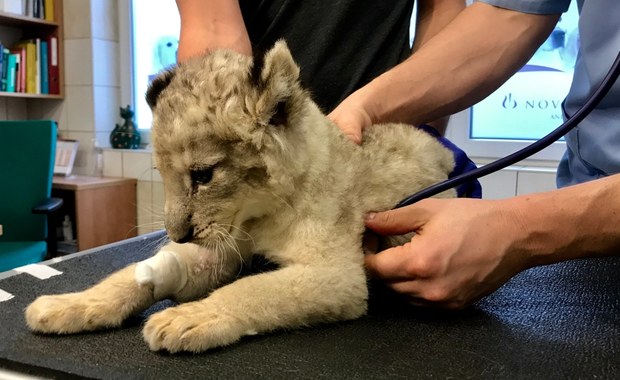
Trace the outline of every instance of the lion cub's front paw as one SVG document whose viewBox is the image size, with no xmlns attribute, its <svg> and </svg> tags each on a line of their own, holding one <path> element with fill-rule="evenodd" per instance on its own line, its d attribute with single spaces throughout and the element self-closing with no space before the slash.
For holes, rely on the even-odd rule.
<svg viewBox="0 0 620 380">
<path fill-rule="evenodd" d="M 44 333 L 66 334 L 119 326 L 122 322 L 120 312 L 114 309 L 114 305 L 109 305 L 104 302 L 91 299 L 83 293 L 71 293 L 61 295 L 41 296 L 28 306 L 25 312 L 26 321 L 31 330 Z"/>
<path fill-rule="evenodd" d="M 252 331 L 244 331 L 240 322 L 214 310 L 209 310 L 198 302 L 193 302 L 164 310 L 151 316 L 146 323 L 143 332 L 144 338 L 151 350 L 166 350 L 172 353 L 183 351 L 200 352 L 216 347 L 227 345 L 236 342 L 243 335 L 251 335 Z"/>
</svg>

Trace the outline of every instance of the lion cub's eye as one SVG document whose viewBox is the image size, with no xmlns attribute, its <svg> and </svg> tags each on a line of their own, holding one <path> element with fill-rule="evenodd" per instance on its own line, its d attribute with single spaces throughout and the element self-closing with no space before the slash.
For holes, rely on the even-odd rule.
<svg viewBox="0 0 620 380">
<path fill-rule="evenodd" d="M 194 185 L 205 185 L 209 183 L 212 179 L 213 175 L 213 166 L 208 168 L 192 169 L 190 172 L 191 180 Z"/>
</svg>

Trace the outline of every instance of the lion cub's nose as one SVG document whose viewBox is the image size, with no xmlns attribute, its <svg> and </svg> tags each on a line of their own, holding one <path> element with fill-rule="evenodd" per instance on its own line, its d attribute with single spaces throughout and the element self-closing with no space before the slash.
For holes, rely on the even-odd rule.
<svg viewBox="0 0 620 380">
<path fill-rule="evenodd" d="M 181 244 L 189 242 L 192 238 L 194 233 L 194 227 L 190 226 L 188 230 L 186 232 L 184 236 L 176 238 L 173 236 L 169 236 L 171 240 Z"/>
</svg>

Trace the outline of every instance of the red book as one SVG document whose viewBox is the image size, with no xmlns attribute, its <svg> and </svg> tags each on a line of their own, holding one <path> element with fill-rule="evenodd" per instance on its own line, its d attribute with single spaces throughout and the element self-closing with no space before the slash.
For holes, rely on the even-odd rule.
<svg viewBox="0 0 620 380">
<path fill-rule="evenodd" d="M 48 70 L 49 94 L 59 94 L 60 92 L 59 74 L 58 57 L 58 40 L 56 36 L 52 36 L 47 39 L 48 51 Z"/>
</svg>

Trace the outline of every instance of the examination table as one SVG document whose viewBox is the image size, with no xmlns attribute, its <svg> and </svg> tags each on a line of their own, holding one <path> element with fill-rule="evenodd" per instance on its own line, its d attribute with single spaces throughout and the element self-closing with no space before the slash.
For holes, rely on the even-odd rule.
<svg viewBox="0 0 620 380">
<path fill-rule="evenodd" d="M 461 311 L 428 310 L 405 305 L 378 285 L 373 285 L 368 315 L 358 320 L 243 338 L 238 344 L 200 354 L 170 354 L 150 351 L 141 336 L 141 326 L 147 316 L 174 303 L 167 301 L 160 302 L 141 314 L 127 321 L 122 328 L 98 332 L 63 336 L 50 336 L 31 333 L 25 326 L 23 309 L 39 295 L 79 291 L 91 285 L 117 269 L 150 256 L 163 236 L 162 231 L 73 255 L 47 264 L 62 274 L 42 280 L 30 274 L 11 271 L 0 274 L 0 289 L 13 297 L 0 302 L 0 368 L 32 375 L 61 379 L 80 378 L 125 379 L 275 379 L 320 378 L 331 379 L 508 378 L 537 379 L 572 378 L 620 379 L 620 258 L 575 261 L 527 270 L 514 278 L 496 292 L 471 307 Z"/>
</svg>

